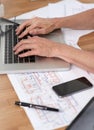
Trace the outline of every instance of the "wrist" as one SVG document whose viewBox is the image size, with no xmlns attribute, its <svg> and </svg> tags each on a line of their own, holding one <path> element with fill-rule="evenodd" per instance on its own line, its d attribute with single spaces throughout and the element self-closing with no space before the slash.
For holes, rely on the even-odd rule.
<svg viewBox="0 0 94 130">
<path fill-rule="evenodd" d="M 60 17 L 61 18 L 53 18 L 52 21 L 54 25 L 54 29 L 58 29 L 63 27 L 64 18 Z"/>
<path fill-rule="evenodd" d="M 52 57 L 56 57 L 64 60 L 71 63 L 72 61 L 72 59 L 74 55 L 72 57 L 72 50 L 74 53 L 74 48 L 65 44 L 58 44 L 60 45 L 57 44 L 54 48 L 54 52 L 52 51 L 54 55 L 52 55 Z"/>
</svg>

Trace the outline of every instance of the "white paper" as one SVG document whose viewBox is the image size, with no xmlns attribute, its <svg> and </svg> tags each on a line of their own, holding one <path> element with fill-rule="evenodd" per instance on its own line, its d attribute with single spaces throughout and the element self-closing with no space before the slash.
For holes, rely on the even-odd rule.
<svg viewBox="0 0 94 130">
<path fill-rule="evenodd" d="M 59 108 L 60 110 L 60 112 L 53 112 L 36 109 L 30 108 L 24 108 L 26 112 L 28 117 L 34 128 L 34 130 L 50 130 L 65 126 L 69 124 L 81 110 L 94 94 L 94 91 L 90 89 L 67 97 L 63 98 L 58 97 L 53 91 L 52 88 L 52 86 L 57 84 L 71 80 L 79 77 L 84 76 L 86 77 L 92 82 L 91 78 L 89 77 L 88 73 L 74 66 L 71 67 L 73 68 L 69 71 L 59 72 L 54 72 L 36 73 L 32 73 L 14 74 L 9 74 L 8 76 L 18 96 L 21 102 L 22 101 L 37 104 L 44 105 L 52 107 Z"/>
<path fill-rule="evenodd" d="M 46 6 L 41 8 L 40 8 L 36 10 L 25 13 L 20 15 L 15 18 L 18 19 L 29 19 L 33 17 L 38 17 L 36 16 L 45 18 L 49 17 L 48 10 L 48 6 Z"/>
<path fill-rule="evenodd" d="M 65 15 L 66 11 L 65 1 L 59 1 L 61 2 L 53 3 L 48 4 L 49 17 L 51 18 L 60 17 L 64 17 L 66 14 Z"/>
</svg>

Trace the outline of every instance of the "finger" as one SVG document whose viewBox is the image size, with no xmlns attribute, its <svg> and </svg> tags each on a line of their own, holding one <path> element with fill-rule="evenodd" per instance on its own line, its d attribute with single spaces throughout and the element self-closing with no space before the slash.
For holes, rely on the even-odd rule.
<svg viewBox="0 0 94 130">
<path fill-rule="evenodd" d="M 18 47 L 19 48 L 21 45 L 22 47 L 22 43 L 23 44 L 29 43 L 30 45 L 31 41 L 27 39 L 24 40 L 22 40 L 16 44 L 13 48 L 13 51 L 16 51 Z M 29 39 L 30 39 L 30 38 L 29 37 Z"/>
<path fill-rule="evenodd" d="M 19 35 L 24 28 L 30 25 L 30 20 L 28 20 L 24 22 L 20 25 L 19 26 L 16 30 L 16 34 Z"/>
<path fill-rule="evenodd" d="M 29 34 L 29 29 L 30 31 L 29 27 L 25 29 L 18 37 L 18 38 L 22 38 L 28 34 Z"/>
<path fill-rule="evenodd" d="M 23 46 L 23 44 L 17 48 L 17 50 L 13 53 L 15 54 L 19 54 L 19 53 L 24 51 L 25 50 L 29 50 L 33 48 L 33 47 L 29 45 L 31 44 L 26 44 L 28 43 L 24 44 Z"/>
<path fill-rule="evenodd" d="M 37 55 L 36 50 L 35 52 L 32 48 L 32 50 L 30 50 L 24 53 L 17 55 L 20 57 L 25 57 L 30 56 Z"/>
</svg>

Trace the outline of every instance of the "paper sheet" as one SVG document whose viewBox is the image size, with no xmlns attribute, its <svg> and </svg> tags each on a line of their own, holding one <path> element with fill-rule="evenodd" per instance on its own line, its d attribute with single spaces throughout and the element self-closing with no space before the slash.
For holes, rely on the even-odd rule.
<svg viewBox="0 0 94 130">
<path fill-rule="evenodd" d="M 63 17 L 66 16 L 66 6 L 65 5 L 66 1 L 64 1 L 66 0 L 55 3 L 49 3 L 48 6 L 49 18 L 59 17 Z"/>
</svg>

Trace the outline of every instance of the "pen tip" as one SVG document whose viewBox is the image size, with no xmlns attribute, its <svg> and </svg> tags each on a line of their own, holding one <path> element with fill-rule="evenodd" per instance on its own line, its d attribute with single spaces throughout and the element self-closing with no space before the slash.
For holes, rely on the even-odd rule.
<svg viewBox="0 0 94 130">
<path fill-rule="evenodd" d="M 15 105 L 19 105 L 19 101 L 15 101 Z"/>
</svg>

